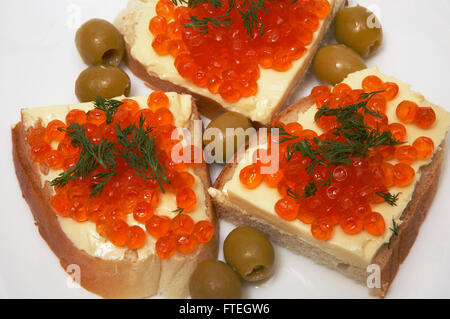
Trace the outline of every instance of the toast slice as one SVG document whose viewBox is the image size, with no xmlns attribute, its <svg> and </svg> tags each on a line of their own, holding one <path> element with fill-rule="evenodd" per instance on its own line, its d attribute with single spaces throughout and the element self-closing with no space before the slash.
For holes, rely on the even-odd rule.
<svg viewBox="0 0 450 319">
<path fill-rule="evenodd" d="M 264 123 L 268 122 L 278 110 L 280 110 L 302 80 L 305 75 L 315 53 L 319 46 L 335 15 L 345 4 L 346 0 L 330 0 L 330 15 L 321 21 L 317 30 L 314 34 L 312 42 L 306 48 L 307 50 L 300 59 L 293 61 L 292 66 L 287 71 L 279 72 L 269 69 L 260 69 L 261 74 L 258 83 L 258 93 L 254 96 L 243 98 L 236 102 L 230 103 L 223 100 L 219 94 L 213 94 L 206 88 L 199 87 L 179 75 L 174 65 L 174 58 L 169 55 L 161 56 L 155 53 L 151 45 L 154 37 L 148 30 L 149 20 L 156 15 L 155 10 L 157 0 L 129 0 L 128 6 L 118 16 L 115 21 L 115 25 L 124 36 L 127 49 L 126 63 L 132 72 L 147 83 L 152 88 L 190 94 L 195 97 L 200 113 L 212 119 L 225 110 L 239 112 L 253 121 Z"/>
<path fill-rule="evenodd" d="M 59 170 L 52 170 L 31 160 L 30 155 L 30 147 L 26 137 L 32 128 L 45 125 L 53 119 L 63 120 L 70 109 L 81 109 L 86 111 L 94 109 L 93 103 L 84 103 L 76 105 L 47 107 L 32 109 L 21 109 L 22 119 L 12 130 L 13 156 L 16 174 L 24 197 L 29 205 L 41 235 L 59 259 L 61 265 L 65 271 L 72 273 L 73 269 L 69 265 L 78 265 L 80 271 L 79 276 L 81 286 L 88 290 L 105 298 L 138 298 L 151 296 L 157 294 L 171 298 L 185 298 L 188 294 L 188 284 L 191 273 L 195 270 L 197 264 L 203 260 L 217 258 L 219 229 L 214 210 L 207 189 L 210 185 L 209 172 L 205 163 L 194 166 L 190 172 L 195 178 L 194 190 L 197 197 L 197 207 L 191 214 L 192 218 L 210 221 L 215 226 L 214 234 L 210 241 L 198 245 L 196 250 L 188 255 L 177 252 L 169 259 L 161 259 L 155 252 L 155 240 L 146 231 L 146 243 L 140 249 L 130 249 L 116 246 L 96 232 L 95 223 L 91 221 L 78 222 L 70 218 L 57 215 L 50 204 L 50 198 L 55 192 L 49 181 L 58 175 Z M 167 92 L 170 102 L 170 108 L 175 118 L 175 125 L 192 130 L 194 121 L 199 119 L 195 103 L 190 96 Z M 172 211 L 177 207 L 174 194 L 162 194 L 158 205 L 155 209 L 155 214 L 172 217 L 178 213 Z M 134 97 L 141 107 L 146 104 L 147 96 Z M 145 225 L 133 222 L 139 225 L 145 230 Z"/>
<path fill-rule="evenodd" d="M 427 214 L 438 186 L 441 166 L 444 154 L 445 139 L 450 123 L 450 114 L 443 109 L 425 100 L 423 96 L 410 90 L 409 85 L 382 74 L 375 68 L 357 72 L 348 76 L 345 82 L 355 89 L 361 88 L 361 81 L 368 75 L 376 75 L 383 80 L 398 83 L 400 90 L 397 98 L 387 104 L 387 113 L 390 119 L 395 117 L 395 109 L 398 103 L 406 98 L 422 105 L 431 106 L 436 113 L 436 123 L 428 130 L 413 128 L 411 124 L 406 125 L 408 130 L 407 143 L 411 144 L 416 137 L 423 135 L 432 137 L 435 145 L 435 151 L 431 159 L 422 161 L 414 167 L 416 171 L 415 180 L 411 186 L 393 189 L 393 193 L 401 192 L 397 206 L 390 206 L 386 203 L 378 204 L 373 210 L 381 213 L 385 220 L 386 229 L 383 235 L 377 236 L 367 234 L 348 235 L 341 230 L 334 228 L 332 237 L 327 241 L 316 240 L 311 234 L 311 227 L 299 220 L 287 221 L 278 217 L 274 210 L 274 205 L 281 196 L 276 189 L 261 185 L 254 189 L 247 189 L 239 184 L 239 174 L 245 163 L 252 156 L 243 156 L 241 162 L 237 161 L 228 163 L 214 184 L 209 190 L 218 214 L 222 218 L 236 225 L 250 225 L 264 232 L 276 243 L 296 253 L 310 258 L 316 262 L 339 272 L 370 288 L 370 295 L 384 297 L 393 281 L 401 263 L 405 260 L 417 236 L 420 227 Z M 286 123 L 299 121 L 304 127 L 320 131 L 314 121 L 314 116 L 317 111 L 314 99 L 309 95 L 281 112 L 273 120 Z M 379 266 L 379 285 L 370 287 L 368 281 L 373 269 L 367 267 L 374 264 Z M 390 230 L 396 228 L 398 227 L 395 234 Z M 246 155 L 251 154 L 247 148 Z"/>
</svg>

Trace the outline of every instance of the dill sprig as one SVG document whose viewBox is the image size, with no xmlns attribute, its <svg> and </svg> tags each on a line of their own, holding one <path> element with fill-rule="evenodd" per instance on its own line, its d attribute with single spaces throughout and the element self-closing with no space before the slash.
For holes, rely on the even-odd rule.
<svg viewBox="0 0 450 319">
<path fill-rule="evenodd" d="M 246 10 L 239 10 L 242 19 L 245 27 L 249 35 L 253 35 L 253 28 L 259 28 L 260 35 L 263 35 L 264 31 L 264 26 L 258 17 L 262 14 L 269 14 L 264 0 L 243 0 L 242 7 L 248 6 Z M 267 0 L 271 2 L 275 2 L 277 0 Z"/>
<path fill-rule="evenodd" d="M 286 192 L 287 196 L 288 196 L 294 199 L 298 199 L 298 195 L 292 190 L 288 187 L 287 186 Z"/>
<path fill-rule="evenodd" d="M 84 179 L 88 176 L 89 173 L 101 166 L 104 171 L 94 176 L 99 181 L 97 185 L 94 186 L 91 196 L 93 196 L 99 193 L 100 195 L 103 188 L 101 185 L 106 183 L 111 178 L 115 175 L 115 173 L 111 173 L 116 165 L 114 144 L 106 139 L 104 139 L 98 144 L 92 143 L 86 135 L 84 127 L 73 121 L 66 129 L 59 128 L 60 131 L 66 132 L 67 136 L 71 138 L 71 142 L 74 147 L 80 147 L 81 149 L 78 161 L 73 167 L 66 171 L 59 174 L 56 178 L 51 181 L 51 185 L 61 187 L 65 186 L 70 181 L 80 177 Z"/>
<path fill-rule="evenodd" d="M 361 94 L 356 104 L 333 109 L 326 105 L 319 109 L 314 117 L 316 121 L 325 116 L 335 116 L 338 126 L 331 132 L 334 134 L 343 138 L 344 141 L 337 141 L 333 139 L 320 140 L 316 137 L 312 139 L 305 139 L 294 143 L 287 147 L 287 161 L 289 161 L 296 152 L 300 152 L 301 156 L 311 159 L 305 169 L 308 174 L 312 175 L 316 166 L 321 165 L 327 167 L 340 164 L 349 165 L 352 157 L 365 157 L 368 150 L 375 147 L 383 145 L 397 145 L 403 143 L 394 139 L 390 131 L 381 132 L 379 128 L 373 129 L 365 124 L 363 114 L 369 114 L 373 116 L 381 118 L 381 114 L 368 109 L 367 104 L 373 96 L 384 91 L 377 91 Z M 279 127 L 272 127 L 279 129 L 280 139 L 280 143 L 298 138 Z M 305 193 L 304 197 L 308 197 L 316 193 L 317 187 L 311 180 L 305 188 Z M 398 197 L 397 193 L 397 197 L 385 195 L 385 200 L 394 204 Z M 331 183 L 331 175 L 326 183 Z"/>
<path fill-rule="evenodd" d="M 155 136 L 148 134 L 152 131 L 151 127 L 144 128 L 144 118 L 141 114 L 138 126 L 132 124 L 123 129 L 117 123 L 115 130 L 119 147 L 117 149 L 118 156 L 123 158 L 134 170 L 136 174 L 144 179 L 156 179 L 163 193 L 165 192 L 162 182 L 164 181 L 170 184 L 170 182 L 166 175 L 164 166 L 159 163 L 156 148 Z"/>
<path fill-rule="evenodd" d="M 264 26 L 260 19 L 261 15 L 270 13 L 266 6 L 265 2 L 274 2 L 277 0 L 243 0 L 240 7 L 246 9 L 237 9 L 240 15 L 245 28 L 250 36 L 252 36 L 254 28 L 258 28 L 261 36 L 264 32 Z M 202 18 L 190 15 L 190 23 L 183 24 L 186 27 L 191 27 L 201 33 L 208 33 L 208 24 L 212 24 L 217 27 L 229 27 L 233 22 L 230 12 L 236 7 L 236 0 L 228 0 L 228 7 L 227 12 L 219 16 L 202 17 Z M 196 8 L 201 3 L 211 3 L 214 10 L 215 8 L 223 7 L 222 0 L 170 0 L 176 5 L 186 5 L 191 8 Z M 297 1 L 293 1 L 291 5 Z"/>
<path fill-rule="evenodd" d="M 306 198 L 307 198 L 314 195 L 317 191 L 318 189 L 316 184 L 312 179 L 310 180 L 309 180 L 308 184 L 304 189 L 304 193 L 303 197 Z"/>
<path fill-rule="evenodd" d="M 377 126 L 377 129 L 372 129 L 364 123 L 364 116 L 358 111 L 362 109 L 366 113 L 381 118 L 382 115 L 367 108 L 367 104 L 372 97 L 383 91 L 378 91 L 370 93 L 365 93 L 359 98 L 364 100 L 355 104 L 335 109 L 331 109 L 326 105 L 319 109 L 315 116 L 315 121 L 319 120 L 323 116 L 336 116 L 336 120 L 339 125 L 333 132 L 335 135 L 344 137 L 345 142 L 330 139 L 326 140 L 313 139 L 314 145 L 309 140 L 304 140 L 293 144 L 288 150 L 288 161 L 296 151 L 300 151 L 302 155 L 310 158 L 311 162 L 308 168 L 309 170 L 313 169 L 315 165 L 319 164 L 324 166 L 344 164 L 349 164 L 352 157 L 365 157 L 368 150 L 374 147 L 385 145 L 398 145 L 403 143 L 394 139 L 390 131 L 381 132 Z"/>
<path fill-rule="evenodd" d="M 176 207 L 178 208 L 172 211 L 173 212 L 178 214 L 176 215 L 179 215 L 183 213 L 184 212 L 184 208 L 178 207 Z"/>
<path fill-rule="evenodd" d="M 101 195 L 105 186 L 117 173 L 116 167 L 117 163 L 116 159 L 119 157 L 124 159 L 137 175 L 145 179 L 156 179 L 163 193 L 164 193 L 163 181 L 170 184 L 170 180 L 167 178 L 164 166 L 159 162 L 156 147 L 155 135 L 150 135 L 151 127 L 144 128 L 144 119 L 141 114 L 138 125 L 132 124 L 122 129 L 118 123 L 115 127 L 115 132 L 117 139 L 117 144 L 103 138 L 99 144 L 91 142 L 85 133 L 85 128 L 77 123 L 73 122 L 65 129 L 60 128 L 59 130 L 66 132 L 67 136 L 71 138 L 72 145 L 81 149 L 78 161 L 73 167 L 59 174 L 56 178 L 51 181 L 51 185 L 61 187 L 65 186 L 71 180 L 79 178 L 85 179 L 92 172 L 99 168 L 101 171 L 92 177 L 96 182 L 92 186 L 90 196 Z"/>
<path fill-rule="evenodd" d="M 191 15 L 190 17 L 191 23 L 185 23 L 184 26 L 185 28 L 191 27 L 195 30 L 200 33 L 208 33 L 208 24 L 210 23 L 216 27 L 223 27 L 228 28 L 232 23 L 232 19 L 230 16 L 230 12 L 234 7 L 234 1 L 230 1 L 230 5 L 226 13 L 222 14 L 224 15 L 199 18 Z"/>
<path fill-rule="evenodd" d="M 109 124 L 112 120 L 113 117 L 119 106 L 123 104 L 123 102 L 116 100 L 111 99 L 109 100 L 102 98 L 104 97 L 97 96 L 94 105 L 95 108 L 104 111 L 106 115 L 106 123 Z"/>
<path fill-rule="evenodd" d="M 397 206 L 397 204 L 396 203 L 399 197 L 400 193 L 394 194 L 389 193 L 391 192 L 385 191 L 379 191 L 375 193 L 384 199 L 385 202 L 392 206 Z"/>
<path fill-rule="evenodd" d="M 388 244 L 388 248 L 392 247 L 391 246 L 392 240 L 394 236 L 398 236 L 399 224 L 395 222 L 394 218 L 392 218 L 392 222 L 393 226 L 389 228 L 392 232 L 392 234 L 390 238 L 389 239 Z"/>
</svg>

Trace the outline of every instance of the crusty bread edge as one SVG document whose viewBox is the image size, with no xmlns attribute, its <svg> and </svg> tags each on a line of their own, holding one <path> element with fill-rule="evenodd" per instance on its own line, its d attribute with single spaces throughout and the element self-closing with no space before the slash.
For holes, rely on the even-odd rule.
<svg viewBox="0 0 450 319">
<path fill-rule="evenodd" d="M 39 173 L 39 166 L 31 160 L 25 131 L 22 122 L 18 122 L 12 130 L 13 159 L 16 173 L 23 195 L 29 206 L 41 235 L 58 258 L 63 269 L 68 272 L 68 265 L 77 264 L 80 268 L 81 286 L 90 291 L 105 298 L 137 298 L 148 297 L 158 293 L 165 297 L 174 298 L 185 298 L 188 294 L 188 280 L 199 262 L 209 259 L 216 259 L 218 254 L 219 234 L 219 226 L 212 202 L 207 190 L 210 184 L 209 171 L 206 164 L 201 164 L 193 169 L 195 173 L 200 179 L 203 185 L 205 196 L 206 211 L 215 228 L 214 235 L 210 242 L 200 245 L 193 254 L 185 255 L 177 254 L 176 261 L 170 259 L 162 260 L 156 255 L 151 255 L 143 260 L 138 260 L 136 251 L 128 249 L 123 260 L 106 260 L 92 256 L 77 248 L 63 231 L 55 213 L 49 203 L 51 195 L 51 189 L 48 183 L 42 189 Z M 199 116 L 193 100 L 192 106 L 191 125 L 190 129 L 193 130 L 193 120 L 199 120 Z M 169 273 L 162 268 L 167 268 L 167 264 L 171 262 L 175 264 Z"/>
<path fill-rule="evenodd" d="M 175 84 L 169 81 L 161 79 L 156 73 L 147 71 L 145 67 L 131 55 L 129 43 L 126 43 L 126 52 L 124 60 L 129 69 L 139 78 L 143 80 L 149 87 L 156 90 L 169 91 L 180 93 L 189 94 L 195 97 L 199 111 L 203 115 L 211 119 L 227 111 L 227 108 L 215 100 L 192 91 L 180 85 Z M 323 27 L 317 35 L 318 36 L 306 52 L 306 57 L 305 61 L 299 69 L 294 79 L 290 84 L 280 101 L 271 111 L 268 119 L 272 118 L 284 105 L 295 92 L 295 88 L 301 83 L 314 57 L 315 53 L 319 47 L 335 16 L 346 4 L 346 0 L 335 0 L 334 5 L 331 9 L 329 16 L 325 19 Z M 131 6 L 130 10 L 135 7 Z M 122 13 L 122 17 L 125 15 Z M 237 111 L 233 109 L 232 111 Z"/>
<path fill-rule="evenodd" d="M 400 218 L 402 222 L 398 230 L 398 236 L 393 236 L 390 247 L 386 243 L 381 247 L 373 258 L 371 263 L 379 265 L 381 273 L 381 288 L 370 288 L 370 294 L 379 297 L 385 297 L 387 292 L 399 269 L 400 265 L 406 258 L 418 234 L 420 227 L 428 212 L 438 187 L 441 166 L 444 154 L 445 140 L 438 148 L 430 164 L 421 168 L 421 178 L 417 183 L 411 200 L 403 212 Z M 316 262 L 335 270 L 355 280 L 362 285 L 366 285 L 368 274 L 365 269 L 350 265 L 306 242 L 300 237 L 294 234 L 284 232 L 262 219 L 248 212 L 228 201 L 221 191 L 227 181 L 231 179 L 237 166 L 236 161 L 227 164 L 218 177 L 210 192 L 213 196 L 213 200 L 218 216 L 236 225 L 251 225 L 266 233 L 273 241 L 281 246 L 289 249 L 295 253 L 303 255 L 312 259 Z M 314 104 L 311 97 L 306 97 L 279 113 L 274 119 L 286 122 L 297 121 L 299 114 L 305 111 Z"/>
</svg>

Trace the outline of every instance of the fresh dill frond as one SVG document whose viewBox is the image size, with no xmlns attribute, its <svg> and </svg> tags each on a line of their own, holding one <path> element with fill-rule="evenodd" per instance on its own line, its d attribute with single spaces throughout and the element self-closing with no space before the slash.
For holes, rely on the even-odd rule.
<svg viewBox="0 0 450 319">
<path fill-rule="evenodd" d="M 176 207 L 178 208 L 172 211 L 173 212 L 178 214 L 176 215 L 179 215 L 183 213 L 184 212 L 184 208 L 178 207 Z"/>
<path fill-rule="evenodd" d="M 288 196 L 294 199 L 298 199 L 298 195 L 288 187 L 287 186 L 286 192 L 287 196 Z"/>
<path fill-rule="evenodd" d="M 97 96 L 94 105 L 95 108 L 104 111 L 106 116 L 106 122 L 107 124 L 111 123 L 113 117 L 119 106 L 123 104 L 123 102 L 116 100 L 111 99 L 109 100 L 99 96 Z"/>
<path fill-rule="evenodd" d="M 210 23 L 216 27 L 224 27 L 226 28 L 232 24 L 232 20 L 228 11 L 224 14 L 220 16 L 212 17 L 206 17 L 200 18 L 200 19 L 195 16 L 190 16 L 191 23 L 185 23 L 184 25 L 186 28 L 191 27 L 195 30 L 200 33 L 207 33 L 208 31 L 208 24 Z"/>
<path fill-rule="evenodd" d="M 228 28 L 233 22 L 230 14 L 231 10 L 235 7 L 235 0 L 228 0 L 228 7 L 227 11 L 223 14 L 219 16 L 211 16 L 199 17 L 190 15 L 190 22 L 183 25 L 187 28 L 191 27 L 196 31 L 200 33 L 208 33 L 208 25 L 211 24 L 216 27 L 223 27 Z M 213 9 L 218 9 L 216 8 L 222 7 L 222 0 L 171 0 L 176 5 L 186 5 L 191 8 L 195 8 L 201 3 L 211 3 Z"/>
<path fill-rule="evenodd" d="M 392 247 L 391 246 L 392 240 L 394 236 L 398 236 L 399 224 L 395 222 L 394 218 L 392 218 L 392 222 L 393 226 L 389 228 L 392 232 L 392 234 L 388 242 L 388 248 Z"/>
<path fill-rule="evenodd" d="M 367 104 L 373 96 L 384 91 L 374 91 L 376 92 L 364 93 L 358 98 L 358 103 L 353 104 L 338 108 L 331 108 L 327 105 L 320 108 L 315 115 L 315 122 L 324 116 L 335 116 L 338 126 L 331 132 L 337 136 L 342 138 L 338 140 L 334 139 L 320 139 L 316 137 L 295 142 L 287 147 L 286 157 L 287 161 L 291 160 L 295 152 L 299 152 L 302 156 L 311 159 L 305 169 L 308 174 L 312 175 L 316 166 L 321 165 L 327 167 L 334 165 L 350 165 L 352 157 L 365 157 L 368 151 L 375 147 L 383 145 L 398 145 L 403 143 L 393 138 L 392 134 L 389 130 L 381 132 L 379 128 L 373 129 L 365 124 L 363 114 L 369 114 L 373 116 L 381 118 L 382 114 L 373 111 L 368 108 Z M 296 139 L 297 137 L 285 131 L 281 126 L 267 126 L 271 131 L 277 127 L 280 138 L 280 143 Z M 326 182 L 317 185 L 311 180 L 305 190 L 305 195 L 310 196 L 315 194 L 318 186 L 327 185 L 331 184 L 331 174 Z M 393 195 L 388 193 L 379 194 L 390 204 L 394 206 L 399 194 Z"/>
<path fill-rule="evenodd" d="M 111 179 L 117 174 L 116 170 L 112 170 L 107 172 L 102 172 L 94 176 L 97 182 L 92 186 L 92 190 L 89 197 L 93 197 L 97 195 L 101 195 L 107 182 Z"/>
<path fill-rule="evenodd" d="M 319 164 L 325 166 L 329 166 L 327 163 L 323 162 L 320 153 L 313 147 L 311 143 L 307 138 L 303 140 L 287 147 L 287 161 L 290 161 L 295 152 L 300 152 L 303 157 L 307 157 L 312 161 L 306 166 L 306 170 L 308 174 L 312 174 L 315 166 Z"/>
<path fill-rule="evenodd" d="M 100 184 L 95 185 L 91 196 L 101 193 L 103 189 L 102 182 L 105 179 L 109 180 L 111 174 L 115 173 L 115 169 L 116 164 L 114 143 L 104 139 L 98 144 L 91 142 L 85 134 L 85 130 L 83 126 L 75 122 L 71 122 L 69 126 L 65 129 L 60 128 L 59 130 L 66 132 L 67 136 L 71 138 L 71 142 L 74 147 L 80 147 L 81 149 L 78 161 L 73 167 L 66 171 L 59 174 L 56 178 L 51 181 L 51 185 L 61 187 L 65 186 L 70 181 L 80 177 L 84 179 L 100 165 L 105 172 L 99 174 Z"/>
<path fill-rule="evenodd" d="M 151 126 L 144 128 L 144 118 L 141 114 L 138 125 L 132 124 L 123 129 L 117 123 L 115 127 L 115 132 L 117 139 L 117 143 L 103 138 L 99 144 L 91 142 L 85 133 L 85 128 L 77 123 L 73 122 L 65 129 L 59 129 L 65 132 L 71 139 L 72 146 L 81 148 L 77 163 L 71 168 L 59 175 L 51 181 L 51 185 L 61 187 L 65 186 L 71 180 L 79 178 L 86 179 L 89 174 L 98 168 L 102 168 L 100 172 L 93 176 L 96 183 L 92 186 L 92 190 L 90 196 L 101 195 L 105 186 L 111 179 L 117 175 L 116 167 L 117 165 L 116 159 L 119 157 L 124 159 L 129 166 L 134 169 L 136 175 L 146 179 L 156 179 L 163 193 L 164 189 L 162 182 L 171 183 L 167 177 L 164 166 L 159 161 L 156 145 L 155 136 L 150 134 L 152 130 Z M 118 105 L 114 101 L 110 106 Z"/>
<path fill-rule="evenodd" d="M 144 179 L 156 179 L 163 193 L 165 192 L 162 182 L 170 183 L 169 179 L 167 178 L 164 166 L 159 161 L 156 146 L 155 136 L 149 134 L 152 130 L 151 126 L 144 128 L 144 118 L 141 114 L 138 126 L 132 124 L 123 129 L 117 123 L 115 130 L 119 147 L 117 149 L 118 156 L 123 158 L 134 170 L 136 174 Z"/>
<path fill-rule="evenodd" d="M 392 206 L 397 206 L 397 204 L 396 203 L 399 197 L 400 193 L 394 194 L 389 193 L 391 192 L 385 191 L 380 191 L 375 193 L 377 194 L 377 195 L 383 198 L 385 202 Z"/>
<path fill-rule="evenodd" d="M 261 20 L 261 15 L 268 15 L 269 11 L 266 5 L 267 2 L 274 2 L 277 0 L 242 0 L 238 9 L 237 9 L 241 17 L 242 22 L 249 36 L 252 36 L 255 28 L 257 28 L 260 35 L 263 35 L 264 31 L 264 26 Z M 236 0 L 228 0 L 228 7 L 227 12 L 219 16 L 208 16 L 202 17 L 190 16 L 190 23 L 186 23 L 184 27 L 191 27 L 195 30 L 201 33 L 208 33 L 208 25 L 211 24 L 217 27 L 229 27 L 233 22 L 232 18 L 230 13 L 232 9 L 236 8 Z M 196 8 L 201 3 L 211 3 L 213 10 L 223 6 L 223 0 L 171 0 L 176 6 L 185 5 L 190 8 Z M 293 4 L 297 1 L 294 1 L 289 4 Z"/>
<path fill-rule="evenodd" d="M 317 191 L 317 186 L 313 180 L 311 179 L 310 179 L 307 186 L 304 187 L 305 192 L 303 196 L 305 198 L 307 198 L 314 195 Z"/>
<path fill-rule="evenodd" d="M 262 0 L 244 0 L 241 7 L 247 7 L 247 10 L 239 10 L 242 19 L 245 27 L 249 35 L 253 35 L 253 28 L 259 28 L 260 35 L 263 35 L 264 31 L 264 25 L 260 21 L 260 16 L 263 14 L 269 14 L 268 10 L 265 4 L 266 1 Z M 268 0 L 271 2 L 275 2 L 277 0 Z"/>
</svg>

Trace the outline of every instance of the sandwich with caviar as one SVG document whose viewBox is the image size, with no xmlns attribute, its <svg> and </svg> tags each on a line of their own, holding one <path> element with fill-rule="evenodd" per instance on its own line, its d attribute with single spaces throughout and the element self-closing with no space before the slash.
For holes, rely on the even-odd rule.
<svg viewBox="0 0 450 319">
<path fill-rule="evenodd" d="M 216 259 L 218 250 L 218 225 L 207 189 L 210 184 L 207 167 L 204 162 L 174 160 L 173 150 L 182 140 L 173 139 L 173 131 L 177 128 L 192 130 L 199 117 L 191 96 L 155 91 L 149 95 L 108 100 L 98 97 L 96 101 L 81 104 L 22 109 L 20 122 L 12 129 L 13 155 L 16 173 L 25 199 L 28 203 L 41 235 L 58 258 L 65 271 L 71 265 L 78 266 L 81 287 L 106 298 L 129 298 L 146 297 L 158 294 L 166 297 L 183 298 L 187 296 L 189 279 L 197 264 L 206 259 Z M 178 148 L 183 159 L 193 157 L 195 149 L 190 143 Z"/>
<path fill-rule="evenodd" d="M 269 133 L 265 143 L 251 143 L 235 161 L 227 165 L 210 190 L 219 217 L 238 225 L 248 224 L 264 232 L 276 243 L 341 273 L 364 285 L 369 281 L 370 294 L 384 298 L 398 271 L 400 266 L 410 252 L 421 225 L 426 216 L 438 187 L 440 172 L 444 156 L 445 140 L 450 123 L 450 113 L 426 100 L 422 95 L 411 90 L 408 84 L 381 73 L 375 67 L 350 74 L 343 82 L 332 87 L 320 86 L 313 88 L 310 95 L 279 113 L 266 127 Z M 375 271 L 379 277 L 367 277 Z M 270 166 L 275 167 L 271 172 L 265 169 Z"/>
<path fill-rule="evenodd" d="M 253 121 L 267 123 L 284 104 L 296 87 L 302 80 L 319 45 L 337 12 L 344 6 L 345 0 L 303 0 L 251 1 L 213 0 L 209 1 L 157 0 L 130 0 L 127 6 L 114 21 L 116 26 L 124 36 L 127 55 L 126 61 L 131 71 L 146 82 L 152 88 L 191 94 L 196 98 L 200 113 L 212 118 L 223 110 L 239 112 Z"/>
</svg>

